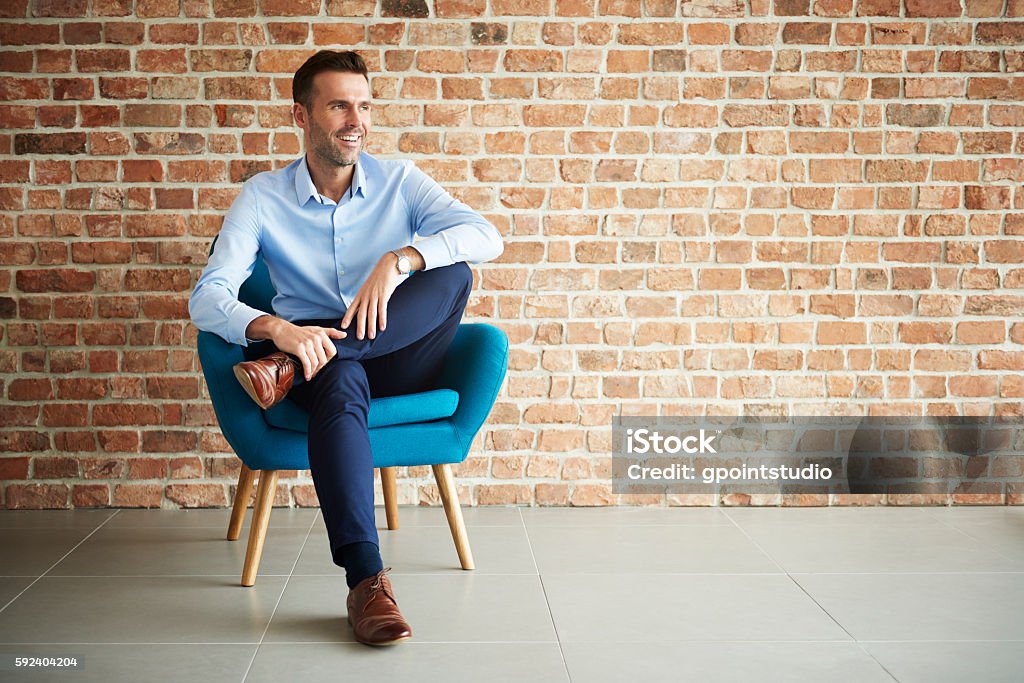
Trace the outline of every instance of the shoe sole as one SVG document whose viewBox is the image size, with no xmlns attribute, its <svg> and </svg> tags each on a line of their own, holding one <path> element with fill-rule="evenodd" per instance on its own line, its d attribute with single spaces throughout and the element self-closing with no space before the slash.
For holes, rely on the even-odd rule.
<svg viewBox="0 0 1024 683">
<path fill-rule="evenodd" d="M 233 371 L 236 378 L 249 397 L 260 407 L 265 410 L 274 404 L 265 404 L 258 398 L 257 393 L 248 374 L 238 365 L 233 367 Z"/>
<path fill-rule="evenodd" d="M 411 640 L 412 636 L 404 636 L 390 641 L 374 642 L 363 641 L 356 638 L 357 642 L 367 645 L 377 647 L 381 647 L 390 646 L 404 641 Z M 348 616 L 347 620 L 350 626 L 352 626 L 352 621 L 350 616 Z"/>
</svg>

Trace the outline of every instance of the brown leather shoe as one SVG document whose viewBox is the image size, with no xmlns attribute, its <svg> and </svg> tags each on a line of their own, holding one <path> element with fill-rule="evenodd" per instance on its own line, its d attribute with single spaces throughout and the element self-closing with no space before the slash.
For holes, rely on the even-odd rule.
<svg viewBox="0 0 1024 683">
<path fill-rule="evenodd" d="M 263 409 L 267 409 L 283 400 L 292 386 L 296 362 L 283 352 L 278 351 L 257 360 L 238 363 L 233 368 L 235 376 L 248 395 Z"/>
<path fill-rule="evenodd" d="M 367 645 L 380 646 L 392 645 L 412 637 L 411 629 L 399 611 L 390 581 L 386 574 L 392 569 L 388 566 L 376 575 L 365 579 L 349 592 L 347 600 L 348 620 L 353 627 L 356 640 Z"/>
</svg>

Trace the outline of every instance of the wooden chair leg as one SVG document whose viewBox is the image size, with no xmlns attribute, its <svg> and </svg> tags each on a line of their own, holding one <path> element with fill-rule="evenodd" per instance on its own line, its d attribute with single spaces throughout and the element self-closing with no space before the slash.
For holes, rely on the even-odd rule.
<svg viewBox="0 0 1024 683">
<path fill-rule="evenodd" d="M 250 586 L 254 585 L 262 552 L 265 536 L 274 499 L 278 477 L 278 470 L 262 470 L 260 473 L 253 516 L 241 582 L 242 586 Z"/>
<path fill-rule="evenodd" d="M 387 524 L 388 530 L 397 530 L 399 527 L 397 498 L 396 475 L 393 467 L 380 468 L 381 477 Z"/>
<path fill-rule="evenodd" d="M 466 570 L 471 570 L 475 567 L 462 515 L 455 484 L 450 465 L 446 464 L 436 464 L 431 466 L 434 474 L 462 568 Z"/>
<path fill-rule="evenodd" d="M 233 504 L 232 512 L 227 533 L 227 540 L 238 540 L 248 505 L 249 498 L 251 494 L 254 477 L 254 472 L 243 463 L 241 468 Z"/>
</svg>

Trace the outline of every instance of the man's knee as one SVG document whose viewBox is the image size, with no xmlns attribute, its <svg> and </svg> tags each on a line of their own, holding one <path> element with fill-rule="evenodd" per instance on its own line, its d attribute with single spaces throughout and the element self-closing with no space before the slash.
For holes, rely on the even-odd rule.
<svg viewBox="0 0 1024 683">
<path fill-rule="evenodd" d="M 363 400 L 368 404 L 370 397 L 368 381 L 364 368 L 359 361 L 334 358 L 320 369 L 316 378 L 318 388 L 321 392 L 325 392 L 335 395 L 341 394 L 344 398 Z"/>
<path fill-rule="evenodd" d="M 448 273 L 454 286 L 466 294 L 472 289 L 473 276 L 472 271 L 466 262 L 456 262 L 447 267 Z"/>
</svg>

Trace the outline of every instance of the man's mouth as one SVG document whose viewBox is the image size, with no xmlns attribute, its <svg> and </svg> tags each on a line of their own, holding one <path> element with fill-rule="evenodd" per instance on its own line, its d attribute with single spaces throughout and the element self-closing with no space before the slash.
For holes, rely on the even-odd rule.
<svg viewBox="0 0 1024 683">
<path fill-rule="evenodd" d="M 354 135 L 347 135 L 339 136 L 339 138 L 345 145 L 350 146 L 357 146 L 361 139 L 361 135 L 356 134 Z"/>
</svg>

